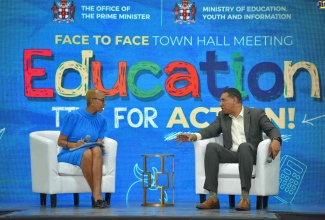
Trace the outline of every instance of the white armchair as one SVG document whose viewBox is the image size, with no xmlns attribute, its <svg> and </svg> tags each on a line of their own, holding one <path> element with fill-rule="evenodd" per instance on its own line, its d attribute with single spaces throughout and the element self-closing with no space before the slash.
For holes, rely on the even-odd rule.
<svg viewBox="0 0 325 220">
<path fill-rule="evenodd" d="M 277 195 L 279 190 L 280 155 L 280 152 L 274 160 L 270 163 L 267 162 L 269 145 L 271 141 L 270 139 L 265 139 L 259 144 L 257 152 L 257 161 L 253 168 L 250 195 L 257 195 L 256 209 L 261 209 L 262 205 L 266 209 L 268 205 L 268 196 Z M 238 163 L 222 163 L 219 165 L 218 186 L 218 194 L 224 194 L 229 195 L 229 204 L 232 209 L 235 205 L 235 195 L 241 195 L 241 186 L 239 176 Z M 211 142 L 216 142 L 223 145 L 223 139 L 222 134 L 219 137 L 192 142 L 194 143 L 195 157 L 195 176 L 196 194 L 200 194 L 200 203 L 205 202 L 207 192 L 203 187 L 205 179 L 204 156 L 205 158 L 206 145 Z"/>
<path fill-rule="evenodd" d="M 32 191 L 40 194 L 40 202 L 42 206 L 46 205 L 46 195 L 51 194 L 51 207 L 56 207 L 56 194 L 70 193 L 74 193 L 74 204 L 79 205 L 79 193 L 86 193 L 91 192 L 91 190 L 79 167 L 68 163 L 58 162 L 57 155 L 62 148 L 56 144 L 60 133 L 59 131 L 36 131 L 31 133 L 30 134 L 30 144 L 31 166 L 32 187 Z M 104 139 L 105 153 L 103 159 L 102 193 L 105 193 L 105 200 L 110 204 L 111 193 L 115 193 L 116 167 L 117 143 L 115 140 L 105 137 Z"/>
</svg>

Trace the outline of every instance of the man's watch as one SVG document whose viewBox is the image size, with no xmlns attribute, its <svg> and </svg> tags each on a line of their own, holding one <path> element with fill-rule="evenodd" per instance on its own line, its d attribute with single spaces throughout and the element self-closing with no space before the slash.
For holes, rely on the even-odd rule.
<svg viewBox="0 0 325 220">
<path fill-rule="evenodd" d="M 272 141 L 275 140 L 279 141 L 281 146 L 282 144 L 282 138 L 280 137 L 274 137 L 273 136 Z"/>
</svg>

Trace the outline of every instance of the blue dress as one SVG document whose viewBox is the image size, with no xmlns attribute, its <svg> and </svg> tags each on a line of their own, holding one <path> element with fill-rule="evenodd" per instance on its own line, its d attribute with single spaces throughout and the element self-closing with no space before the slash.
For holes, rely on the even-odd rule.
<svg viewBox="0 0 325 220">
<path fill-rule="evenodd" d="M 80 109 L 75 111 L 70 112 L 64 119 L 61 129 L 61 134 L 68 137 L 68 142 L 76 142 L 79 140 L 84 139 L 88 135 L 90 136 L 90 140 L 87 142 L 94 142 L 98 139 L 102 139 L 105 137 L 107 129 L 107 120 L 103 117 L 101 113 L 90 114 L 86 109 Z M 64 162 L 69 163 L 75 165 L 81 166 L 81 161 L 83 153 L 87 148 L 87 147 L 72 151 L 66 148 L 62 148 L 61 152 L 58 155 L 58 162 Z M 92 146 L 88 147 L 91 148 Z"/>
</svg>

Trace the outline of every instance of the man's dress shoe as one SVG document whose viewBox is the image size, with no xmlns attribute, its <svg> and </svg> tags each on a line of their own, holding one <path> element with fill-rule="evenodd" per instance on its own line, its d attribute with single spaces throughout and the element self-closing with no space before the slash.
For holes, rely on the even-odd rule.
<svg viewBox="0 0 325 220">
<path fill-rule="evenodd" d="M 245 199 L 241 198 L 239 203 L 237 204 L 236 209 L 238 211 L 249 211 L 250 209 L 250 201 L 247 199 Z"/>
<path fill-rule="evenodd" d="M 219 198 L 218 200 L 214 202 L 210 196 L 206 201 L 202 203 L 197 205 L 196 208 L 201 209 L 220 209 L 220 207 Z"/>
</svg>

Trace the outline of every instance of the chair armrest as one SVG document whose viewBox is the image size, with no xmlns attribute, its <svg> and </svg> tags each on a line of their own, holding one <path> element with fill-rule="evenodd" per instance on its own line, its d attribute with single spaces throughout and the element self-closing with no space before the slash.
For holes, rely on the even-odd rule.
<svg viewBox="0 0 325 220">
<path fill-rule="evenodd" d="M 107 171 L 106 175 L 112 175 L 115 179 L 116 171 L 116 166 L 117 148 L 117 141 L 113 139 L 106 137 L 103 140 L 105 148 L 105 153 L 103 159 L 103 163 L 105 166 Z"/>
<path fill-rule="evenodd" d="M 256 188 L 256 193 L 259 195 L 264 195 L 267 189 L 268 195 L 278 195 L 279 185 L 280 162 L 280 151 L 279 153 L 275 159 L 270 163 L 266 162 L 269 155 L 269 146 L 272 140 L 268 139 L 264 139 L 258 146 L 257 152 L 256 171 L 255 179 L 256 185 L 260 186 Z"/>
<path fill-rule="evenodd" d="M 213 141 L 209 139 L 205 139 L 205 140 L 194 141 L 193 144 L 194 144 L 195 158 L 195 171 L 196 175 L 201 173 L 201 174 L 205 176 L 204 163 L 205 153 L 206 149 L 206 145 L 211 142 Z"/>
<path fill-rule="evenodd" d="M 204 191 L 203 186 L 205 175 L 204 161 L 206 149 L 206 145 L 211 142 L 216 142 L 216 138 L 209 138 L 211 139 L 207 139 L 196 141 L 193 142 L 194 146 L 195 156 L 195 183 L 196 193 L 199 194 L 208 193 Z"/>
<path fill-rule="evenodd" d="M 37 133 L 39 132 L 31 132 L 30 135 L 30 146 L 31 166 L 32 186 L 33 192 L 42 192 L 46 193 L 50 185 L 55 183 L 54 179 L 58 174 L 57 148 L 57 143 L 50 139 L 42 136 Z"/>
</svg>

